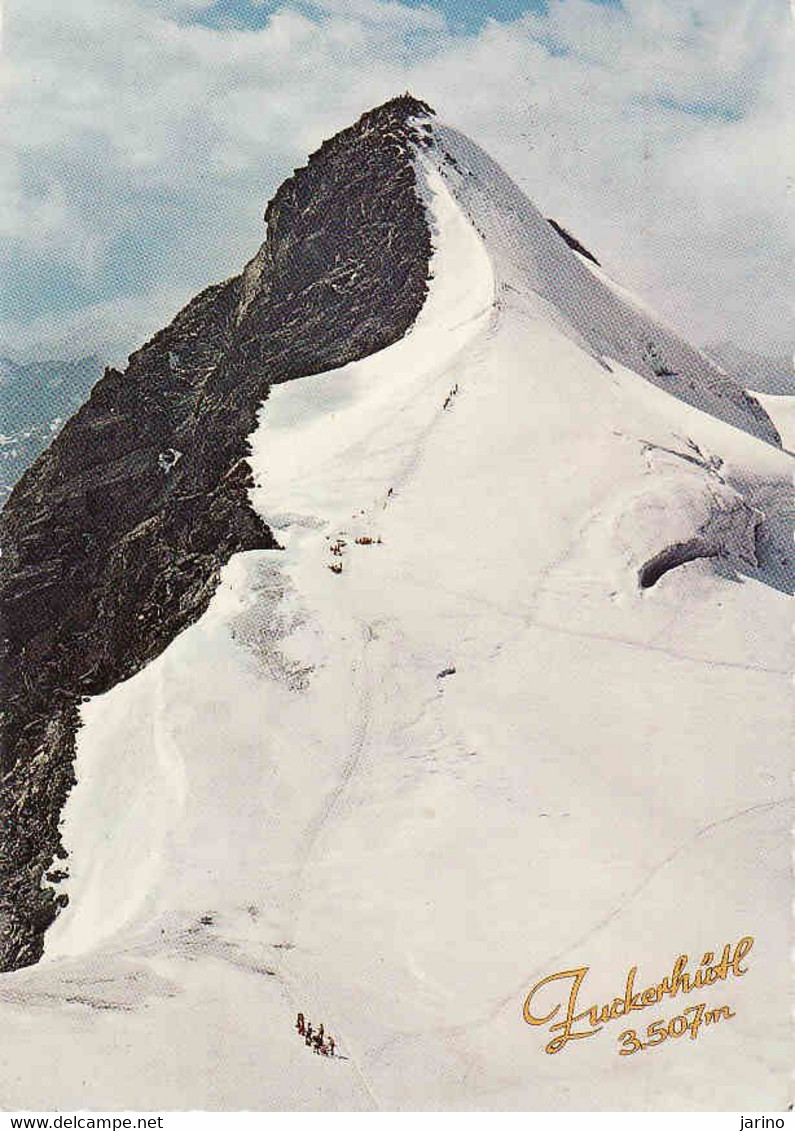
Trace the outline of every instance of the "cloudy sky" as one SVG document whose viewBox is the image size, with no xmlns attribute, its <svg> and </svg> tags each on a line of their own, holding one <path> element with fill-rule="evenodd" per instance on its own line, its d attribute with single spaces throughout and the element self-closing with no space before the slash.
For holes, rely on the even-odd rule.
<svg viewBox="0 0 795 1131">
<path fill-rule="evenodd" d="M 768 352 L 791 348 L 793 249 L 793 22 L 790 0 L 521 0 L 420 2 L 415 0 L 7 0 L 2 68 L 4 160 L 2 166 L 0 351 L 19 357 L 99 351 L 117 362 L 201 287 L 237 272 L 263 239 L 263 206 L 280 182 L 325 138 L 377 103 L 408 88 L 491 152 L 543 210 L 571 228 L 619 280 L 648 299 L 666 318 L 700 343 L 723 339 Z"/>
</svg>

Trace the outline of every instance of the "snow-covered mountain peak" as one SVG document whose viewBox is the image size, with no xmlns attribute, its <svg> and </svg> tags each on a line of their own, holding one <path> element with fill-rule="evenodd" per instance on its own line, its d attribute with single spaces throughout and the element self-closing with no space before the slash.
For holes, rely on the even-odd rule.
<svg viewBox="0 0 795 1131">
<path fill-rule="evenodd" d="M 545 218 L 503 171 L 483 150 L 457 131 L 437 123 L 433 129 L 434 147 L 439 163 L 456 196 L 499 261 L 500 285 L 504 301 L 543 302 L 549 314 L 579 343 L 600 359 L 614 358 L 670 394 L 770 442 L 780 444 L 779 434 L 761 406 L 702 353 L 695 349 L 611 279 L 591 258 L 575 252 L 556 226 Z"/>
<path fill-rule="evenodd" d="M 229 468 L 260 539 L 226 538 L 218 587 L 205 576 L 206 600 L 139 669 L 81 704 L 74 786 L 63 814 L 70 902 L 47 932 L 44 962 L 8 976 L 11 996 L 48 1010 L 48 1034 L 69 1031 L 71 1001 L 87 1003 L 77 1055 L 80 1067 L 124 1055 L 129 1098 L 113 1075 L 114 1104 L 164 1106 L 586 1109 L 597 1076 L 604 1108 L 642 1108 L 652 1086 L 702 1107 L 784 1106 L 788 1063 L 787 957 L 788 769 L 789 601 L 793 578 L 791 460 L 762 409 L 581 256 L 474 144 L 410 103 L 364 123 L 352 137 L 357 159 L 375 145 L 380 160 L 350 181 L 334 239 L 355 221 L 361 265 L 336 263 L 319 218 L 352 167 L 333 142 L 309 178 L 286 184 L 265 245 L 222 308 L 230 338 L 216 364 L 226 399 L 214 415 L 192 403 L 199 430 L 157 435 L 157 450 L 183 453 L 163 476 L 169 508 L 192 490 L 187 472 L 217 439 L 200 425 L 224 421 L 254 358 L 309 357 L 318 326 L 328 360 L 265 383 L 246 432 L 251 477 Z M 744 1026 L 725 1026 L 718 1058 L 705 1043 L 621 1075 L 610 1036 L 549 1058 L 521 1016 L 525 993 L 544 974 L 587 964 L 605 1001 L 633 962 L 657 973 L 686 948 L 702 954 L 752 930 L 769 975 L 742 1004 Z M 163 541 L 145 541 L 155 514 L 120 536 L 115 549 L 171 616 L 178 569 L 200 551 L 169 511 Z M 297 1012 L 324 1022 L 343 1057 L 313 1057 L 293 1029 Z M 390 341 L 344 356 L 347 327 L 389 316 Z M 270 303 L 292 248 L 302 299 L 277 317 Z M 401 333 L 384 297 L 392 280 L 418 307 Z M 54 1057 L 41 1103 L 65 1107 L 71 1085 Z M 221 490 L 196 531 L 203 538 L 236 516 Z M 13 1046 L 26 1049 L 32 1037 L 9 1013 L 2 1017 Z M 183 360 L 164 377 L 164 396 L 191 379 Z M 763 1042 L 768 1056 L 748 1065 L 748 1040 Z M 116 1043 L 113 1010 L 125 1019 L 125 1041 Z M 96 1085 L 96 1106 L 108 1105 L 103 1075 Z M 283 314 L 311 318 L 311 335 Z M 397 209 L 412 232 L 401 241 Z M 124 387 L 110 375 L 108 401 Z"/>
</svg>

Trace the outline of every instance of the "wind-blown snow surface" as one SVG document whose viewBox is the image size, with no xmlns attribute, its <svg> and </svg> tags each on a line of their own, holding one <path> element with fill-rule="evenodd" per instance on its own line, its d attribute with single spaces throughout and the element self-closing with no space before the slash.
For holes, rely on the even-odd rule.
<svg viewBox="0 0 795 1131">
<path fill-rule="evenodd" d="M 285 548 L 236 556 L 208 612 L 143 673 L 85 706 L 74 789 L 65 812 L 72 903 L 49 933 L 45 962 L 0 981 L 7 1108 L 256 1108 L 783 1109 L 788 1101 L 788 830 L 790 457 L 670 395 L 625 365 L 633 317 L 601 327 L 599 348 L 582 331 L 607 292 L 558 238 L 537 227 L 531 206 L 516 207 L 516 190 L 465 138 L 435 126 L 436 145 L 417 158 L 435 227 L 434 282 L 420 319 L 404 341 L 358 364 L 273 388 L 253 440 L 254 502 Z M 544 974 L 590 965 L 587 1004 L 620 996 L 628 967 L 639 964 L 639 984 L 657 983 L 683 951 L 699 957 L 749 933 L 756 938 L 747 976 L 704 994 L 711 1007 L 729 1003 L 737 1016 L 690 1039 L 618 1058 L 619 1022 L 551 1057 L 542 1052 L 548 1036 L 522 1022 L 523 997 Z M 638 572 L 664 550 L 696 541 L 711 558 L 682 565 L 642 591 Z M 334 1034 L 345 1060 L 314 1057 L 292 1029 L 299 1008 Z M 673 1017 L 690 998 L 656 1012 Z"/>
</svg>

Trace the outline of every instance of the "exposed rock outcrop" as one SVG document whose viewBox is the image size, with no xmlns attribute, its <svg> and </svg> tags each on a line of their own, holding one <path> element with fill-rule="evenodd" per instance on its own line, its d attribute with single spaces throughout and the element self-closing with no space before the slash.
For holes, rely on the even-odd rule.
<svg viewBox="0 0 795 1131">
<path fill-rule="evenodd" d="M 553 218 L 547 216 L 547 221 L 553 228 L 563 239 L 569 247 L 594 263 L 595 265 L 600 266 L 600 263 L 593 253 L 583 246 L 578 239 Z"/>
</svg>

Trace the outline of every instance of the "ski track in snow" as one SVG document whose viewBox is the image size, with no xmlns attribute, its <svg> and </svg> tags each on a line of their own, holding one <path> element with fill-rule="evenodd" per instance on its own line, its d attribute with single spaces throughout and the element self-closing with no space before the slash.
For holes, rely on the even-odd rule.
<svg viewBox="0 0 795 1131">
<path fill-rule="evenodd" d="M 95 1108 L 148 1107 L 533 1108 L 600 1106 L 617 1110 L 691 1101 L 693 1109 L 775 1107 L 786 1089 L 787 991 L 769 971 L 787 968 L 786 839 L 776 823 L 789 793 L 785 747 L 789 630 L 786 596 L 741 562 L 742 537 L 731 538 L 745 506 L 766 510 L 791 491 L 787 455 L 677 399 L 631 370 L 639 330 L 689 358 L 635 301 L 624 316 L 624 291 L 569 252 L 488 158 L 454 131 L 435 126 L 438 148 L 418 155 L 419 180 L 434 224 L 431 291 L 415 326 L 401 342 L 357 364 L 272 388 L 252 440 L 253 502 L 285 548 L 235 556 L 206 615 L 142 673 L 87 705 L 64 829 L 72 904 L 50 931 L 43 963 L 2 979 L 0 1014 L 20 1053 L 9 1105 L 23 1108 L 32 1057 L 24 1010 L 45 1011 L 50 1042 L 69 1045 L 62 1065 L 44 1046 L 53 1108 L 74 1106 L 74 1083 L 93 1073 Z M 744 1021 L 675 1056 L 615 1073 L 614 1033 L 552 1058 L 521 1018 L 522 999 L 534 981 L 565 961 L 592 965 L 595 997 L 609 997 L 632 962 L 660 976 L 682 950 L 715 947 L 744 932 L 757 934 L 755 960 L 769 972 L 739 1004 Z M 639 593 L 638 568 L 661 549 L 707 528 L 725 516 L 726 576 L 711 563 L 691 562 Z M 298 1009 L 336 1035 L 343 1059 L 327 1062 L 307 1051 L 291 1027 Z M 110 1047 L 122 1031 L 125 1063 L 138 1092 L 121 1093 Z M 679 912 L 649 936 L 648 923 L 665 907 Z M 760 1041 L 759 1070 L 747 1065 L 748 1041 Z"/>
</svg>

